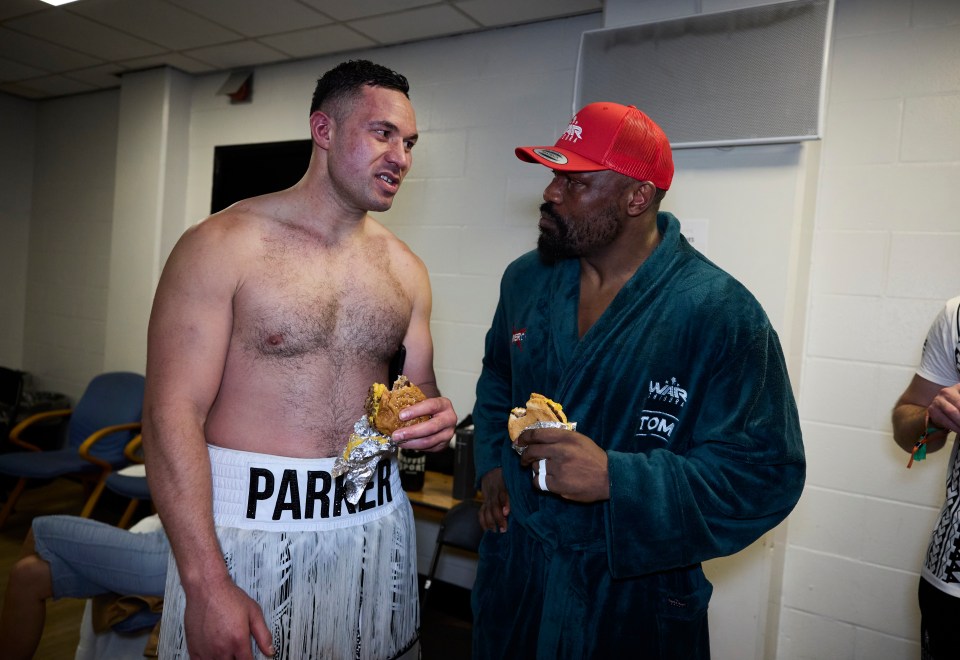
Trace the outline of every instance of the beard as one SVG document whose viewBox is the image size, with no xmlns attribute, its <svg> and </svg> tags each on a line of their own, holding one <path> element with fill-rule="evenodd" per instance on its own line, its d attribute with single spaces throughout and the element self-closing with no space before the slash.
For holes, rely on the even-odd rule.
<svg viewBox="0 0 960 660">
<path fill-rule="evenodd" d="M 564 259 L 583 257 L 612 243 L 620 233 L 622 224 L 614 204 L 602 209 L 595 215 L 589 218 L 569 216 L 565 218 L 556 212 L 552 203 L 546 202 L 540 206 L 541 214 L 554 222 L 556 228 L 547 230 L 541 228 L 537 248 L 542 261 L 550 266 Z"/>
</svg>

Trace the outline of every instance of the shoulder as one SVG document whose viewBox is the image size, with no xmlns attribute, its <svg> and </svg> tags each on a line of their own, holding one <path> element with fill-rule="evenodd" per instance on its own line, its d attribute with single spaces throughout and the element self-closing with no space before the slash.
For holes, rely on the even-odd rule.
<svg viewBox="0 0 960 660">
<path fill-rule="evenodd" d="M 531 278 L 538 279 L 548 276 L 553 271 L 554 267 L 544 263 L 536 250 L 531 250 L 512 261 L 506 268 L 502 277 L 502 283 L 507 283 L 519 280 L 527 281 Z"/>
<path fill-rule="evenodd" d="M 932 322 L 928 331 L 927 343 L 936 338 L 942 339 L 945 345 L 960 344 L 960 295 L 947 301 L 943 304 Z"/>
<path fill-rule="evenodd" d="M 949 300 L 943 305 L 928 330 L 922 349 L 921 360 L 917 373 L 924 378 L 942 385 L 953 385 L 960 379 L 960 296 Z"/>
<path fill-rule="evenodd" d="M 267 217 L 257 211 L 255 206 L 243 205 L 234 205 L 210 216 L 187 229 L 178 240 L 167 261 L 167 269 L 183 269 L 205 273 L 217 273 L 227 276 L 241 272 L 245 264 L 249 264 L 261 248 L 265 227 L 270 222 Z"/>
<path fill-rule="evenodd" d="M 960 324 L 960 296 L 958 296 L 947 300 L 941 313 L 941 315 L 946 319 L 950 321 L 955 325 Z"/>
<path fill-rule="evenodd" d="M 762 305 L 756 297 L 742 282 L 689 245 L 681 235 L 675 243 L 675 253 L 664 275 L 662 295 L 678 316 L 688 319 L 692 324 L 708 334 L 746 338 L 771 329 L 771 322 Z"/>
<path fill-rule="evenodd" d="M 370 256 L 380 259 L 383 254 L 388 257 L 389 268 L 399 277 L 402 284 L 410 284 L 417 287 L 429 286 L 427 267 L 423 261 L 407 244 L 379 222 L 368 216 L 365 223 L 365 230 L 370 247 L 375 254 Z"/>
<path fill-rule="evenodd" d="M 238 203 L 206 218 L 187 229 L 181 238 L 180 242 L 189 245 L 217 244 L 227 242 L 238 242 L 251 239 L 260 235 L 265 219 L 262 214 L 258 212 L 255 206 L 238 202 Z"/>
</svg>

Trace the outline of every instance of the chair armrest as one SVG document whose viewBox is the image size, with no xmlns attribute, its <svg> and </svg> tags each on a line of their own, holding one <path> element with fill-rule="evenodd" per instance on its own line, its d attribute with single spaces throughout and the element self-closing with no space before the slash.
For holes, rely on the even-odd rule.
<svg viewBox="0 0 960 660">
<path fill-rule="evenodd" d="M 85 459 L 103 468 L 106 473 L 112 470 L 112 466 L 107 462 L 90 454 L 90 451 L 94 444 L 103 438 L 117 432 L 132 430 L 138 430 L 142 427 L 140 422 L 132 422 L 121 424 L 108 426 L 98 430 L 85 439 L 78 449 L 78 453 Z"/>
<path fill-rule="evenodd" d="M 141 464 L 145 462 L 143 457 L 141 448 L 142 444 L 142 435 L 138 434 L 124 447 L 124 456 L 132 463 L 137 463 Z"/>
<path fill-rule="evenodd" d="M 20 438 L 20 434 L 26 429 L 32 425 L 40 421 L 57 417 L 63 417 L 68 416 L 73 412 L 72 409 L 59 409 L 57 410 L 45 411 L 29 416 L 16 425 L 10 432 L 9 439 L 11 443 L 27 450 L 38 452 L 42 451 L 41 448 Z"/>
</svg>

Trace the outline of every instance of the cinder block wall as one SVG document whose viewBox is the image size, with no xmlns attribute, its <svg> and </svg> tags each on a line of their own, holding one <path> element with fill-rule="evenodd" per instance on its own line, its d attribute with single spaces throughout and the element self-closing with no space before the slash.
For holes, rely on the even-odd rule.
<svg viewBox="0 0 960 660">
<path fill-rule="evenodd" d="M 810 303 L 802 372 L 800 404 L 809 461 L 808 487 L 788 526 L 777 658 L 917 658 L 918 615 L 915 593 L 920 563 L 942 493 L 946 451 L 906 471 L 906 456 L 892 442 L 888 411 L 916 365 L 925 330 L 942 300 L 960 292 L 960 229 L 955 192 L 960 182 L 960 4 L 954 0 L 837 0 L 827 115 L 815 224 Z M 440 381 L 463 415 L 472 404 L 482 337 L 491 316 L 501 267 L 532 244 L 544 172 L 512 160 L 513 146 L 557 136 L 569 118 L 578 33 L 601 26 L 600 15 L 363 52 L 410 75 L 423 139 L 396 208 L 381 219 L 425 258 L 436 297 L 433 319 Z M 12 235 L 29 255 L 22 366 L 37 373 L 42 386 L 75 394 L 102 366 L 105 310 L 109 232 L 101 225 L 112 217 L 117 95 L 108 93 L 42 103 L 36 115 L 36 148 L 29 241 Z M 263 117 L 256 108 L 214 108 L 217 79 L 196 80 L 184 227 L 207 214 L 212 145 L 305 137 L 305 109 L 313 79 L 337 58 L 258 69 L 258 99 L 287 95 Z M 756 2 L 690 0 L 696 11 L 713 11 Z M 675 3 L 652 1 L 650 19 L 665 17 Z M 29 113 L 13 115 L 26 131 L 34 131 Z"/>
<path fill-rule="evenodd" d="M 954 0 L 838 0 L 836 6 L 829 99 L 816 220 L 808 330 L 802 381 L 801 408 L 809 466 L 807 489 L 790 521 L 778 658 L 906 659 L 919 657 L 919 612 L 915 601 L 919 572 L 933 522 L 943 498 L 947 450 L 906 470 L 907 455 L 893 443 L 889 418 L 892 405 L 913 374 L 928 325 L 946 298 L 960 294 L 960 218 L 956 195 L 960 180 L 960 4 Z"/>
</svg>

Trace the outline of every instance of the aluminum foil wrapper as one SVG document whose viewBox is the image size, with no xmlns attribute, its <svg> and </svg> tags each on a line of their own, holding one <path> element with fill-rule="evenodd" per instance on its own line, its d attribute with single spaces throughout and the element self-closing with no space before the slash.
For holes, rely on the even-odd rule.
<svg viewBox="0 0 960 660">
<path fill-rule="evenodd" d="M 524 430 L 543 428 L 557 428 L 575 431 L 577 426 L 577 422 L 568 422 L 568 423 L 544 421 L 538 421 L 524 428 Z M 521 446 L 515 443 L 512 445 L 514 450 L 521 457 L 527 448 L 527 445 Z"/>
<path fill-rule="evenodd" d="M 365 415 L 355 423 L 353 432 L 348 441 L 347 446 L 359 440 L 346 457 L 342 454 L 336 459 L 332 472 L 334 478 L 345 474 L 344 485 L 347 501 L 354 506 L 359 501 L 365 488 L 375 474 L 379 461 L 396 451 L 397 447 L 388 436 L 384 436 L 369 424 L 369 418 Z"/>
</svg>

